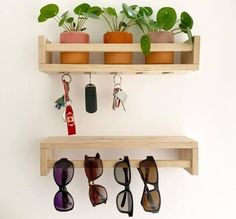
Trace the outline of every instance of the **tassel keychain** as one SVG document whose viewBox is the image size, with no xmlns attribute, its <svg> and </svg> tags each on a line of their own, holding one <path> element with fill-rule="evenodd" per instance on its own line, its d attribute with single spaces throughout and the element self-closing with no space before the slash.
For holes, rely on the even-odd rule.
<svg viewBox="0 0 236 219">
<path fill-rule="evenodd" d="M 55 101 L 56 104 L 55 107 L 60 110 L 62 107 L 66 107 L 65 108 L 63 115 L 63 119 L 67 124 L 68 135 L 72 135 L 76 134 L 76 128 L 75 123 L 73 110 L 71 105 L 71 101 L 69 97 L 69 91 L 70 89 L 69 84 L 70 84 L 72 80 L 70 75 L 68 74 L 63 74 L 62 79 L 63 84 L 64 88 L 64 95 Z M 69 81 L 67 81 L 66 82 L 65 77 L 69 77 Z"/>
</svg>

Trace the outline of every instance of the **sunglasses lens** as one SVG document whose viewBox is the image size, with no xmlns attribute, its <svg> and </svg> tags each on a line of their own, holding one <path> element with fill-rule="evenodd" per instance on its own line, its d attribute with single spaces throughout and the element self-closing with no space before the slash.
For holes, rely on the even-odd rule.
<svg viewBox="0 0 236 219">
<path fill-rule="evenodd" d="M 85 171 L 87 178 L 91 181 L 95 180 L 96 179 L 100 176 L 102 175 L 103 170 L 102 163 L 101 159 L 98 159 L 93 157 L 89 158 L 89 157 L 85 159 Z"/>
<path fill-rule="evenodd" d="M 107 197 L 107 193 L 105 188 L 99 185 L 91 185 L 89 189 L 89 194 L 90 200 L 93 206 L 95 206 L 102 203 L 106 203 Z"/>
<path fill-rule="evenodd" d="M 130 178 L 131 176 L 130 169 L 127 163 L 125 162 L 118 162 L 115 166 L 115 173 L 114 171 L 115 178 L 117 182 L 123 185 L 126 185 L 130 183 Z"/>
<path fill-rule="evenodd" d="M 150 160 L 145 160 L 140 163 L 140 170 L 143 176 L 145 181 L 148 183 L 154 184 L 157 183 L 158 179 L 158 174 L 156 164 L 155 165 L 154 161 Z"/>
<path fill-rule="evenodd" d="M 161 203 L 160 199 L 160 195 L 158 191 L 154 190 L 149 193 L 145 193 L 142 199 L 142 205 L 144 209 L 145 210 L 151 212 L 158 212 L 160 208 L 160 203 Z"/>
<path fill-rule="evenodd" d="M 74 206 L 74 202 L 72 197 L 68 192 L 62 191 L 58 191 L 60 192 L 57 192 L 54 198 L 54 205 L 56 209 L 56 210 L 61 211 L 67 211 L 72 210 Z"/>
<path fill-rule="evenodd" d="M 130 213 L 132 214 L 133 206 L 133 198 L 131 192 L 127 191 L 123 191 L 118 194 L 116 202 L 117 202 L 117 206 L 119 210 L 119 211 L 123 212 Z"/>
<path fill-rule="evenodd" d="M 73 163 L 68 160 L 64 158 L 55 163 L 54 167 L 54 171 L 53 172 L 55 181 L 58 186 L 64 186 L 68 184 L 72 179 L 74 174 L 74 168 Z"/>
</svg>

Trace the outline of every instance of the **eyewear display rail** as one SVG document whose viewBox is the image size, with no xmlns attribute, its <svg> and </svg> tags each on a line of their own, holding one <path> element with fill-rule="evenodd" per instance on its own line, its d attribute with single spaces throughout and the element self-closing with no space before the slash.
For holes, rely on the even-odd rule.
<svg viewBox="0 0 236 219">
<path fill-rule="evenodd" d="M 97 137 L 85 136 L 87 137 L 77 136 L 71 136 L 67 137 L 49 137 L 45 139 L 41 142 L 40 151 L 40 173 L 42 177 L 48 175 L 50 169 L 53 168 L 55 162 L 54 154 L 56 150 L 81 149 L 123 149 L 125 150 L 130 149 L 147 149 L 145 150 L 154 149 L 159 149 L 178 150 L 180 156 L 175 160 L 171 159 L 167 160 L 156 160 L 158 167 L 168 167 L 183 168 L 191 174 L 194 175 L 198 175 L 198 143 L 194 140 L 187 137 L 181 136 L 117 136 Z M 106 168 L 113 168 L 118 159 L 116 160 L 103 160 L 103 166 Z M 72 160 L 76 168 L 83 168 L 84 162 L 83 160 Z M 131 168 L 137 168 L 139 164 L 140 160 L 132 160 L 131 158 L 130 163 Z"/>
</svg>

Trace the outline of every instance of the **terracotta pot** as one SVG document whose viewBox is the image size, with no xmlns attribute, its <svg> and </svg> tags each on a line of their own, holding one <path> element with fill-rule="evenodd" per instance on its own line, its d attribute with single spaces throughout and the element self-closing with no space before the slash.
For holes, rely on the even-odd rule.
<svg viewBox="0 0 236 219">
<path fill-rule="evenodd" d="M 152 52 L 147 56 L 145 58 L 145 63 L 148 64 L 173 64 L 174 60 L 174 52 Z M 174 35 L 172 32 L 162 31 L 159 31 L 155 32 L 150 32 L 149 35 L 152 43 L 174 43 Z"/>
<path fill-rule="evenodd" d="M 88 64 L 89 62 L 89 53 L 87 52 L 61 52 L 60 55 L 61 63 L 64 64 Z M 77 32 L 64 32 L 60 34 L 60 43 L 89 43 L 89 36 L 87 33 Z"/>
<path fill-rule="evenodd" d="M 131 52 L 105 52 L 104 55 L 104 60 L 105 64 L 132 64 L 132 56 L 133 56 Z M 126 32 L 108 32 L 104 34 L 104 43 L 133 43 L 133 37 L 132 33 Z"/>
</svg>

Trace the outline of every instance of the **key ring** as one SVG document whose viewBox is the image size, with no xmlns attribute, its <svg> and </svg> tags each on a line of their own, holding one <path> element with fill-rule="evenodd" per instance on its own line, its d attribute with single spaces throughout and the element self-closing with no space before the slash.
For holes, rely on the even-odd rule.
<svg viewBox="0 0 236 219">
<path fill-rule="evenodd" d="M 122 82 L 122 77 L 118 74 L 116 73 L 113 78 L 113 81 L 116 87 L 117 85 L 121 86 Z M 116 77 L 119 77 L 119 81 L 120 80 L 118 84 L 116 81 Z"/>
<path fill-rule="evenodd" d="M 66 73 L 62 75 L 61 80 L 62 82 L 65 81 L 68 83 L 71 83 L 72 79 L 70 75 L 67 73 Z M 68 81 L 64 79 L 67 77 L 69 80 Z"/>
</svg>

